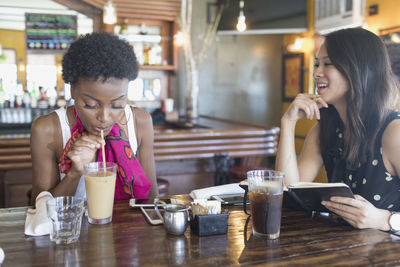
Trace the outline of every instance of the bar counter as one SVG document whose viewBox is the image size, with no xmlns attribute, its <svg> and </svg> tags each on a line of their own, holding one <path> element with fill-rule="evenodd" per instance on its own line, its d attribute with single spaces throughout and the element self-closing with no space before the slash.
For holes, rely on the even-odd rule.
<svg viewBox="0 0 400 267">
<path fill-rule="evenodd" d="M 172 124 L 168 127 L 155 127 L 154 150 L 155 158 L 156 162 L 187 159 L 211 158 L 219 154 L 224 154 L 233 157 L 258 156 L 271 156 L 276 154 L 278 137 L 280 130 L 278 127 L 262 126 L 211 117 L 205 116 L 201 116 L 193 128 L 176 128 L 180 126 Z M 185 123 L 181 126 L 185 127 Z"/>
<path fill-rule="evenodd" d="M 154 153 L 156 162 L 188 159 L 211 158 L 218 154 L 225 154 L 232 157 L 255 156 L 262 156 L 275 155 L 279 131 L 279 127 L 261 126 L 205 116 L 201 116 L 196 124 L 174 123 L 170 123 L 163 126 L 154 126 Z M 29 134 L 25 133 L 19 133 L 16 127 L 16 133 L 10 133 L 9 130 L 5 134 L 0 128 L 0 170 L 5 169 L 17 169 L 30 167 Z M 16 157 L 9 159 L 10 154 Z"/>
<path fill-rule="evenodd" d="M 231 158 L 256 157 L 274 157 L 276 153 L 280 127 L 261 126 L 210 117 L 201 116 L 194 125 L 179 123 L 171 123 L 161 126 L 154 126 L 154 152 L 157 177 L 165 179 L 169 182 L 169 194 L 176 194 L 187 193 L 194 189 L 213 185 L 218 156 L 222 156 L 225 161 Z M 31 187 L 31 163 L 29 134 L 23 133 L 10 134 L 8 130 L 4 135 L 0 128 L 0 207 L 11 207 L 28 205 L 26 193 Z"/>
<path fill-rule="evenodd" d="M 281 232 L 280 238 L 273 241 L 262 239 L 252 235 L 251 220 L 246 227 L 247 215 L 239 208 L 229 207 L 230 211 L 227 234 L 199 237 L 191 233 L 189 226 L 183 236 L 168 235 L 162 226 L 151 226 L 146 222 L 139 209 L 130 208 L 127 201 L 119 201 L 114 204 L 113 221 L 107 225 L 90 225 L 84 216 L 80 238 L 77 243 L 68 245 L 55 245 L 49 240 L 49 236 L 29 237 L 24 235 L 25 208 L 0 209 L 0 246 L 5 252 L 4 266 L 52 266 L 56 265 L 73 266 L 174 266 L 178 265 L 191 266 L 225 266 L 240 265 L 287 266 L 291 265 L 300 266 L 376 266 L 398 266 L 400 262 L 400 237 L 372 229 L 361 230 L 355 229 L 348 225 L 339 224 L 319 217 L 311 218 L 308 213 L 283 209 Z M 187 194 L 176 197 L 188 202 Z"/>
</svg>

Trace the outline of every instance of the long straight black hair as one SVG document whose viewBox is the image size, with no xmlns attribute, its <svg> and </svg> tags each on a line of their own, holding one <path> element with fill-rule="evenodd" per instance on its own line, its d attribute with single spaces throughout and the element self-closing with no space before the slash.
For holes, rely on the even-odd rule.
<svg viewBox="0 0 400 267">
<path fill-rule="evenodd" d="M 332 63 L 348 82 L 349 89 L 346 93 L 346 113 L 347 127 L 345 130 L 348 137 L 347 141 L 344 146 L 343 156 L 353 168 L 366 161 L 368 152 L 372 151 L 376 137 L 382 125 L 390 112 L 397 103 L 398 91 L 398 82 L 392 71 L 387 51 L 383 41 L 377 36 L 371 32 L 361 28 L 353 28 L 341 30 L 328 34 L 325 38 L 325 44 L 328 55 Z M 333 146 L 336 134 L 335 130 L 341 122 L 339 115 L 334 107 L 332 106 L 326 109 L 321 109 L 320 130 L 320 140 L 321 152 L 324 153 Z"/>
</svg>

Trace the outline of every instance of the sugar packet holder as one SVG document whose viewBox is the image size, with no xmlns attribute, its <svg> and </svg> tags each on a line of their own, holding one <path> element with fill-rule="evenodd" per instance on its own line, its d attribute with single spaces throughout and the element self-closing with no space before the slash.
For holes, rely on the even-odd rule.
<svg viewBox="0 0 400 267">
<path fill-rule="evenodd" d="M 195 200 L 191 203 L 191 208 L 194 216 L 195 215 L 199 215 L 197 216 L 212 214 L 220 214 L 221 212 L 221 201 L 202 199 L 193 199 Z"/>
<path fill-rule="evenodd" d="M 226 234 L 228 226 L 228 220 L 229 214 L 227 210 L 221 213 L 221 202 L 217 201 L 212 201 L 205 199 L 196 199 L 192 202 L 191 213 L 191 222 L 190 224 L 191 232 L 199 236 L 204 236 L 222 234 Z"/>
</svg>

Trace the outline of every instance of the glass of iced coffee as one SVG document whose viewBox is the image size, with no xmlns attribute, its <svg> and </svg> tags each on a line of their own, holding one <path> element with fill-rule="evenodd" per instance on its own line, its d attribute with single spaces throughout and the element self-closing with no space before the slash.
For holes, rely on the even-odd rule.
<svg viewBox="0 0 400 267">
<path fill-rule="evenodd" d="M 253 234 L 257 236 L 264 237 L 270 239 L 274 239 L 278 238 L 280 234 L 281 216 L 283 192 L 284 176 L 283 172 L 268 170 L 254 170 L 247 172 L 248 187 L 250 203 L 251 217 L 253 228 Z"/>
<path fill-rule="evenodd" d="M 117 166 L 115 163 L 109 162 L 104 163 L 102 162 L 92 162 L 84 165 L 84 171 L 88 212 L 88 221 L 92 224 L 106 224 L 112 222 L 112 217 L 114 198 L 116 178 L 116 172 Z"/>
</svg>

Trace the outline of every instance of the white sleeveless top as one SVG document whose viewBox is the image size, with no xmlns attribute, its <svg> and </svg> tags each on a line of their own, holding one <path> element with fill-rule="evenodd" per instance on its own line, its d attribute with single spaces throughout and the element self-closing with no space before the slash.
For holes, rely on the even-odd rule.
<svg viewBox="0 0 400 267">
<path fill-rule="evenodd" d="M 125 105 L 125 115 L 127 122 L 127 127 L 129 140 L 133 153 L 136 154 L 138 146 L 136 136 L 135 130 L 133 113 L 130 105 Z M 60 108 L 55 111 L 58 116 L 60 123 L 62 132 L 63 142 L 63 147 L 64 149 L 68 141 L 71 137 L 71 129 L 68 123 L 68 119 L 66 113 L 66 108 Z M 85 187 L 84 176 L 82 176 L 76 189 L 75 196 L 83 197 L 86 198 L 86 191 Z M 66 175 L 60 172 L 60 179 L 62 180 Z"/>
</svg>

